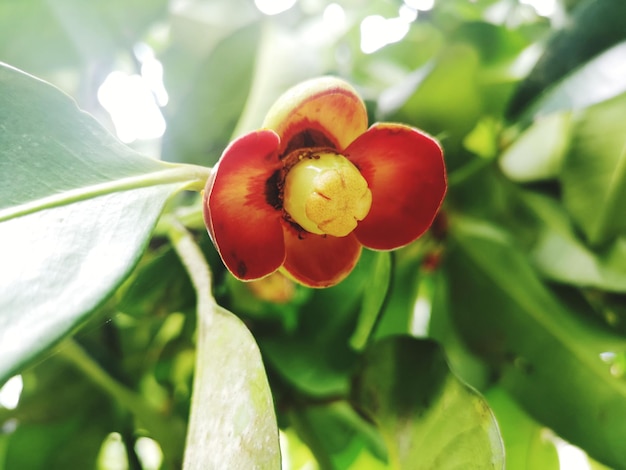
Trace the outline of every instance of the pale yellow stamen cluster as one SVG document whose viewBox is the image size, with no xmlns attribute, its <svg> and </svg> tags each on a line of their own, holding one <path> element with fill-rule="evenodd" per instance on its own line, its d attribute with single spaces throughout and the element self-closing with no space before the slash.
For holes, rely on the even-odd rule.
<svg viewBox="0 0 626 470">
<path fill-rule="evenodd" d="M 284 191 L 284 208 L 294 221 L 307 231 L 317 234 L 324 234 L 340 237 L 346 236 L 356 228 L 358 222 L 366 217 L 371 207 L 372 196 L 366 181 L 356 167 L 342 155 L 328 152 L 322 152 L 303 158 L 291 168 L 286 177 Z"/>
</svg>

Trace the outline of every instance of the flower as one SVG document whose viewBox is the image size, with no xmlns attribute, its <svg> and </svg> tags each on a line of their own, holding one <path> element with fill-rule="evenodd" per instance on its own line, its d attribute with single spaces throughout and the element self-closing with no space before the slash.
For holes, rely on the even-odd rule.
<svg viewBox="0 0 626 470">
<path fill-rule="evenodd" d="M 239 137 L 226 148 L 207 182 L 203 197 L 204 217 L 209 234 L 226 266 L 234 276 L 244 281 L 261 278 L 280 269 L 296 281 L 311 287 L 328 287 L 342 281 L 357 263 L 363 246 L 376 250 L 392 250 L 408 244 L 422 235 L 430 226 L 442 202 L 446 189 L 446 175 L 442 151 L 436 140 L 415 128 L 396 123 L 377 123 L 368 128 L 366 107 L 358 94 L 348 83 L 333 77 L 323 77 L 304 82 L 287 91 L 270 109 L 262 128 Z"/>
</svg>

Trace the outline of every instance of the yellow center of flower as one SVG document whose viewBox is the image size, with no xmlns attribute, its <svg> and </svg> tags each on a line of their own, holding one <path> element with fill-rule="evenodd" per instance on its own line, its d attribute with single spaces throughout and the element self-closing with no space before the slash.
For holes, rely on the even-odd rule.
<svg viewBox="0 0 626 470">
<path fill-rule="evenodd" d="M 328 152 L 322 152 L 303 156 L 287 173 L 284 189 L 284 208 L 294 221 L 309 232 L 317 234 L 326 234 L 338 237 L 346 236 L 356 228 L 358 222 L 366 217 L 371 207 L 372 196 L 366 181 L 356 167 L 342 155 Z"/>
</svg>

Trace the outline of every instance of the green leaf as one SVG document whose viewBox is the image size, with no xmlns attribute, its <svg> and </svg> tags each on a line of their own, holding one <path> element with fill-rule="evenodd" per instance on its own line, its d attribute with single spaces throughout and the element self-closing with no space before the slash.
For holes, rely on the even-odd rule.
<svg viewBox="0 0 626 470">
<path fill-rule="evenodd" d="M 522 70 L 520 57 L 524 57 L 523 52 L 532 42 L 522 33 L 523 29 L 511 28 L 507 23 L 497 24 L 484 21 L 486 15 L 473 21 L 463 22 L 446 34 L 448 41 L 454 44 L 462 44 L 471 45 L 480 54 L 480 67 L 478 73 L 479 91 L 484 102 L 482 113 L 482 119 L 500 119 L 519 81 Z M 511 22 L 515 22 L 515 13 L 508 17 Z M 450 112 L 458 112 L 456 108 L 450 108 Z M 457 12 L 459 8 L 461 2 L 457 2 Z"/>
<path fill-rule="evenodd" d="M 159 250 L 141 262 L 132 277 L 128 279 L 117 307 L 119 311 L 127 313 L 137 317 L 146 316 L 153 317 L 173 312 L 190 311 L 194 305 L 195 293 L 191 287 L 187 276 L 174 250 L 167 246 Z"/>
<path fill-rule="evenodd" d="M 517 248 L 506 234 L 488 223 L 458 218 L 451 221 L 450 232 L 455 242 L 447 257 L 447 271 L 450 282 L 450 306 L 459 331 L 472 350 L 496 367 L 502 386 L 536 419 L 572 443 L 581 447 L 591 455 L 609 465 L 620 466 L 626 461 L 626 449 L 623 444 L 626 433 L 626 382 L 621 368 L 611 364 L 621 361 L 626 350 L 626 340 L 585 318 L 575 316 L 542 284 L 521 250 Z"/>
<path fill-rule="evenodd" d="M 626 155 L 626 137 L 622 124 L 626 119 L 626 93 L 617 97 L 589 108 L 581 118 L 575 123 L 569 152 L 565 159 L 563 170 L 560 178 L 563 191 L 563 202 L 592 245 L 598 245 L 609 241 L 616 236 L 626 233 Z"/>
<path fill-rule="evenodd" d="M 622 334 L 626 334 L 626 294 L 614 294 L 595 291 L 588 291 L 585 298 L 599 317 L 601 318 L 604 323 L 609 325 Z"/>
<path fill-rule="evenodd" d="M 621 0 L 586 0 L 578 7 L 568 25 L 555 33 L 549 40 L 544 53 L 532 71 L 518 89 L 509 104 L 508 115 L 513 118 L 559 81 L 605 50 L 626 39 L 626 30 L 623 26 L 623 18 L 626 13 L 626 4 Z M 597 95 L 600 88 L 595 80 L 598 76 L 602 81 L 602 74 L 587 74 L 588 80 L 575 82 L 585 88 L 571 87 L 572 96 L 590 94 Z M 612 83 L 617 87 L 623 86 L 623 80 L 616 75 Z M 561 98 L 567 100 L 572 99 L 564 93 Z M 610 60 L 617 65 L 624 62 Z M 549 109 L 555 111 L 554 106 Z"/>
<path fill-rule="evenodd" d="M 285 380 L 307 394 L 315 396 L 342 395 L 348 392 L 351 375 L 358 355 L 350 346 L 349 341 L 354 331 L 357 315 L 360 309 L 363 294 L 376 260 L 376 254 L 368 250 L 364 250 L 358 264 L 350 275 L 339 284 L 330 288 L 313 290 L 309 301 L 300 307 L 297 328 L 287 336 L 278 332 L 259 337 L 260 346 L 267 360 Z"/>
<path fill-rule="evenodd" d="M 538 119 L 506 149 L 500 157 L 499 164 L 502 171 L 511 180 L 523 183 L 556 178 L 560 171 L 570 137 L 570 114 L 556 113 Z"/>
<path fill-rule="evenodd" d="M 51 2 L 44 0 L 24 0 L 17 2 L 0 2 L 0 60 L 34 73 L 52 77 L 54 72 L 63 69 L 66 74 L 68 70 L 76 72 L 83 67 L 93 67 L 94 63 L 114 61 L 121 49 L 130 54 L 133 46 L 144 37 L 145 32 L 153 22 L 163 17 L 167 12 L 167 0 L 119 0 L 88 2 L 77 0 L 58 0 Z"/>
<path fill-rule="evenodd" d="M 549 439 L 549 431 L 540 425 L 521 409 L 517 403 L 503 390 L 499 386 L 489 390 L 485 395 L 497 419 L 505 445 L 507 470 L 527 470 L 531 469 L 552 470 L 559 470 L 559 458 L 553 441 Z"/>
<path fill-rule="evenodd" d="M 360 416 L 344 400 L 328 404 L 300 406 L 288 414 L 290 422 L 303 441 L 307 444 L 315 456 L 321 468 L 328 469 L 336 469 L 359 468 L 353 466 L 361 454 L 366 451 L 376 457 L 379 464 L 386 459 L 386 452 L 382 439 L 372 424 L 367 422 Z"/>
<path fill-rule="evenodd" d="M 200 186 L 209 174 L 207 169 L 170 165 L 138 155 L 118 142 L 92 118 L 78 109 L 71 99 L 49 85 L 8 66 L 0 66 L 0 240 L 0 258 L 7 269 L 0 270 L 0 383 L 69 333 L 117 287 L 138 260 L 165 203 L 171 194 L 191 185 Z"/>
<path fill-rule="evenodd" d="M 254 74 L 255 57 L 260 36 L 260 26 L 254 23 L 235 31 L 218 42 L 212 50 L 198 54 L 190 54 L 189 48 L 182 48 L 176 41 L 164 58 L 164 65 L 174 75 L 166 78 L 166 84 L 171 96 L 171 102 L 166 110 L 168 126 L 164 138 L 164 154 L 169 160 L 209 164 L 215 163 L 223 150 L 229 142 L 245 105 Z"/>
<path fill-rule="evenodd" d="M 368 349 L 353 392 L 356 402 L 378 425 L 386 442 L 392 468 L 417 470 L 435 468 L 443 470 L 456 468 L 473 469 L 504 468 L 504 451 L 495 419 L 485 400 L 472 389 L 457 379 L 449 370 L 442 349 L 435 343 L 429 340 L 420 340 L 406 336 L 385 338 Z"/>
<path fill-rule="evenodd" d="M 469 352 L 467 345 L 463 341 L 451 316 L 450 303 L 451 294 L 448 281 L 443 269 L 439 268 L 427 275 L 427 281 L 431 286 L 432 293 L 430 319 L 428 327 L 428 337 L 436 341 L 444 348 L 449 365 L 454 374 L 467 384 L 479 390 L 483 390 L 489 387 L 492 381 L 491 374 L 491 368 L 479 358 Z"/>
<path fill-rule="evenodd" d="M 121 413 L 114 413 L 114 402 L 57 356 L 52 356 L 23 374 L 24 386 L 17 409 L 7 410 L 0 406 L 0 423 L 8 423 L 12 421 L 17 424 L 15 431 L 1 435 L 7 442 L 7 448 L 4 455 L 0 452 L 0 469 L 25 468 L 36 470 L 70 468 L 76 466 L 83 468 L 94 468 L 96 456 L 102 442 L 110 430 L 121 428 L 123 421 L 128 416 Z"/>
<path fill-rule="evenodd" d="M 386 336 L 411 333 L 411 325 L 416 295 L 419 288 L 421 271 L 418 266 L 423 260 L 424 244 L 426 238 L 392 254 L 391 279 L 388 292 L 380 316 L 375 325 L 372 339 L 378 340 Z"/>
<path fill-rule="evenodd" d="M 450 155 L 460 146 L 465 135 L 473 129 L 480 115 L 483 105 L 478 81 L 479 57 L 475 49 L 465 44 L 458 44 L 447 48 L 435 59 L 406 77 L 405 81 L 382 93 L 378 105 L 379 119 L 402 122 L 421 128 L 434 135 L 441 135 L 442 143 Z"/>
<path fill-rule="evenodd" d="M 523 194 L 523 200 L 532 210 L 540 221 L 537 237 L 531 251 L 532 261 L 541 274 L 552 280 L 584 287 L 593 287 L 612 292 L 626 292 L 626 237 L 621 237 L 617 239 L 607 248 L 599 252 L 595 252 L 586 246 L 579 238 L 567 214 L 561 205 L 550 198 L 534 193 L 527 192 Z"/>
<path fill-rule="evenodd" d="M 626 42 L 622 42 L 600 54 L 547 90 L 528 110 L 526 114 L 538 116 L 561 111 L 580 110 L 616 96 L 626 91 L 626 83 L 623 79 L 623 65 L 626 60 Z"/>
<path fill-rule="evenodd" d="M 464 43 L 472 45 L 479 52 L 484 63 L 489 66 L 508 64 L 518 56 L 528 45 L 528 39 L 524 37 L 520 30 L 515 29 L 505 26 L 483 21 L 467 21 L 459 24 L 458 28 L 452 31 L 451 40 L 456 43 Z"/>
<path fill-rule="evenodd" d="M 361 309 L 356 329 L 350 339 L 350 343 L 353 348 L 359 350 L 364 348 L 370 336 L 381 313 L 384 302 L 390 287 L 392 263 L 390 253 L 386 252 L 376 253 L 374 262 L 372 268 L 371 276 L 368 281 L 363 296 Z"/>
<path fill-rule="evenodd" d="M 166 221 L 169 237 L 196 290 L 197 310 L 197 347 L 194 383 L 185 452 L 184 466 L 186 470 L 213 468 L 249 468 L 280 469 L 281 465 L 278 430 L 272 397 L 259 349 L 252 335 L 239 318 L 216 304 L 211 291 L 211 272 L 203 253 L 188 231 L 175 219 L 168 217 Z"/>
<path fill-rule="evenodd" d="M 194 396 L 185 456 L 185 469 L 220 468 L 227 464 L 228 468 L 249 468 L 280 469 L 279 437 L 272 397 L 259 350 L 254 339 L 241 320 L 226 310 L 215 306 L 209 317 L 199 316 L 199 330 L 196 374 L 194 380 Z"/>
</svg>

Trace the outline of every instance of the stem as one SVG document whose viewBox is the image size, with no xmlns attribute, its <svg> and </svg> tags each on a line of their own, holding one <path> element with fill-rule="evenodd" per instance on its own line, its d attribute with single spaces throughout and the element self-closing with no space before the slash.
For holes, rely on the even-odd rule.
<svg viewBox="0 0 626 470">
<path fill-rule="evenodd" d="M 163 164 L 167 166 L 162 170 L 99 183 L 89 186 L 70 189 L 58 194 L 55 194 L 0 211 L 0 222 L 43 210 L 74 203 L 117 192 L 167 184 L 181 183 L 181 189 L 196 191 L 202 190 L 211 172 L 211 168 L 186 164 Z"/>
<path fill-rule="evenodd" d="M 115 380 L 73 340 L 67 340 L 59 350 L 60 356 L 70 363 L 80 371 L 97 386 L 110 395 L 120 404 L 127 409 L 148 429 L 150 433 L 160 444 L 165 454 L 172 457 L 180 455 L 181 448 L 177 444 L 180 433 L 176 422 L 171 418 L 163 416 L 159 410 L 145 401 L 142 397 Z"/>
<path fill-rule="evenodd" d="M 196 292 L 197 298 L 197 312 L 199 319 L 204 321 L 199 322 L 199 328 L 208 321 L 210 322 L 215 304 L 212 294 L 210 269 L 206 260 L 201 250 L 193 238 L 190 232 L 176 219 L 170 216 L 165 216 L 163 222 L 173 247 L 180 259 L 190 277 L 191 282 Z"/>
<path fill-rule="evenodd" d="M 451 188 L 460 185 L 480 171 L 484 168 L 493 163 L 493 160 L 490 160 L 482 158 L 476 158 L 476 159 L 465 165 L 456 170 L 449 175 L 448 180 L 448 187 Z"/>
<path fill-rule="evenodd" d="M 201 411 L 205 400 L 201 393 L 202 381 L 199 374 L 204 368 L 203 359 L 208 355 L 204 350 L 208 345 L 206 339 L 208 330 L 214 318 L 216 304 L 213 298 L 211 288 L 211 272 L 202 252 L 194 240 L 192 236 L 178 220 L 172 217 L 165 217 L 164 223 L 168 229 L 167 233 L 177 254 L 188 273 L 197 295 L 197 345 L 195 371 L 196 375 L 193 386 L 183 468 L 201 468 L 202 462 L 198 461 L 200 454 L 194 449 L 206 439 L 206 434 L 203 427 Z"/>
</svg>

